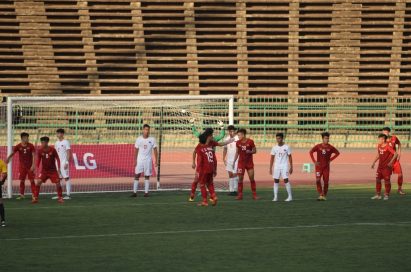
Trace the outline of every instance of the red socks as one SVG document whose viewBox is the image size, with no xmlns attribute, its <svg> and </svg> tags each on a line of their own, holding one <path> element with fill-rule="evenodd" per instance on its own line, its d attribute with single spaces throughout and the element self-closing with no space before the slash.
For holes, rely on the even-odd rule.
<svg viewBox="0 0 411 272">
<path fill-rule="evenodd" d="M 255 198 L 256 194 L 256 184 L 255 180 L 251 181 L 250 182 L 251 186 L 252 194 Z"/>
<path fill-rule="evenodd" d="M 25 191 L 25 180 L 21 180 L 20 182 L 19 191 L 20 195 L 24 195 Z"/>
<path fill-rule="evenodd" d="M 381 181 L 377 181 L 376 184 L 376 191 L 377 195 L 381 195 L 382 184 Z"/>
<path fill-rule="evenodd" d="M 398 175 L 398 190 L 401 190 L 402 188 L 403 182 L 403 178 L 402 174 L 400 175 Z"/>
<path fill-rule="evenodd" d="M 57 194 L 59 198 L 62 198 L 63 194 L 62 190 L 62 186 L 60 185 L 56 185 L 57 187 Z"/>
<path fill-rule="evenodd" d="M 323 194 L 325 197 L 327 195 L 329 186 L 329 182 L 328 181 L 324 181 L 324 185 Z"/>
<path fill-rule="evenodd" d="M 35 196 L 36 189 L 36 185 L 34 180 L 30 180 L 31 189 L 32 195 L 33 196 Z"/>
<path fill-rule="evenodd" d="M 194 181 L 191 186 L 191 195 L 190 195 L 192 199 L 195 195 L 195 194 L 197 187 L 198 182 Z"/>
<path fill-rule="evenodd" d="M 215 199 L 216 197 L 216 195 L 214 187 L 214 183 L 212 182 L 208 184 L 207 183 L 207 187 L 209 192 L 212 199 Z"/>
<path fill-rule="evenodd" d="M 316 181 L 317 191 L 322 197 L 323 194 L 323 189 L 322 188 L 321 181 Z"/>
<path fill-rule="evenodd" d="M 391 185 L 390 181 L 385 181 L 385 195 L 387 195 L 387 197 L 390 193 L 391 189 Z M 381 187 L 381 182 L 380 185 Z"/>
<path fill-rule="evenodd" d="M 238 185 L 238 196 L 241 196 L 242 198 L 243 194 L 243 182 L 239 182 Z"/>
<path fill-rule="evenodd" d="M 38 198 L 39 197 L 40 189 L 41 185 L 36 185 L 35 188 L 35 197 Z"/>
<path fill-rule="evenodd" d="M 200 187 L 202 197 L 203 201 L 203 202 L 207 202 L 207 193 L 206 186 L 203 184 L 201 184 Z"/>
</svg>

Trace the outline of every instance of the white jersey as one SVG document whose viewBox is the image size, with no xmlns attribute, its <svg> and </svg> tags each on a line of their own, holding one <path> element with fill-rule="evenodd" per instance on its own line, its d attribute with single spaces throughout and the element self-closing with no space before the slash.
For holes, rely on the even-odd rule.
<svg viewBox="0 0 411 272">
<path fill-rule="evenodd" d="M 58 154 L 59 158 L 61 162 L 61 163 L 69 161 L 67 160 L 67 151 L 71 149 L 69 141 L 65 139 L 61 140 L 57 140 L 55 144 L 55 148 Z"/>
<path fill-rule="evenodd" d="M 227 151 L 226 159 L 228 163 L 229 162 L 233 163 L 234 161 L 235 156 L 237 148 L 236 146 L 236 142 L 239 140 L 237 135 L 235 136 L 234 137 L 234 142 L 233 142 L 229 144 L 224 147 Z M 225 138 L 225 141 L 227 141 L 231 139 L 230 135 Z"/>
<path fill-rule="evenodd" d="M 291 155 L 291 150 L 289 146 L 285 144 L 281 146 L 275 146 L 272 148 L 271 155 L 274 155 L 275 157 L 274 168 L 287 167 L 288 167 L 289 159 L 289 155 Z"/>
<path fill-rule="evenodd" d="M 144 138 L 143 136 L 139 136 L 136 141 L 135 144 L 135 148 L 139 149 L 138 153 L 137 162 L 139 163 L 148 161 L 152 161 L 152 155 L 153 149 L 157 147 L 156 141 L 154 137 L 152 137 Z"/>
</svg>

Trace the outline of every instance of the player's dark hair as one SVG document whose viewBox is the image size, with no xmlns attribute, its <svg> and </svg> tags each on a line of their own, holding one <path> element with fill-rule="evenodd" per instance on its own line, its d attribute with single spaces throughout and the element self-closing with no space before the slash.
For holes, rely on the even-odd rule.
<svg viewBox="0 0 411 272">
<path fill-rule="evenodd" d="M 241 133 L 245 135 L 247 134 L 247 133 L 246 129 L 240 129 L 236 132 Z"/>
<path fill-rule="evenodd" d="M 204 133 L 199 136 L 199 141 L 201 144 L 205 144 L 207 141 L 207 139 L 209 135 L 207 135 Z"/>
<path fill-rule="evenodd" d="M 282 132 L 278 133 L 277 132 L 276 137 L 281 137 L 283 140 L 284 136 L 284 133 L 280 133 Z"/>
<path fill-rule="evenodd" d="M 226 128 L 229 130 L 235 130 L 235 126 L 234 125 L 230 125 Z"/>
<path fill-rule="evenodd" d="M 65 130 L 61 128 L 60 128 L 56 130 L 56 133 L 60 133 L 65 134 Z"/>
<path fill-rule="evenodd" d="M 383 134 L 379 134 L 378 138 L 384 138 L 386 141 L 388 137 L 386 136 L 388 135 Z"/>
<path fill-rule="evenodd" d="M 21 138 L 25 137 L 29 137 L 29 134 L 26 132 L 22 132 L 20 135 Z"/>
<path fill-rule="evenodd" d="M 385 127 L 384 126 L 383 131 L 386 131 L 391 132 L 391 129 L 389 127 Z"/>
<path fill-rule="evenodd" d="M 214 131 L 212 128 L 206 128 L 203 134 L 207 135 L 205 136 L 213 135 Z"/>
<path fill-rule="evenodd" d="M 143 126 L 143 130 L 145 128 L 149 128 L 151 127 L 147 124 L 144 124 Z"/>
<path fill-rule="evenodd" d="M 43 142 L 49 142 L 49 138 L 50 137 L 44 136 L 40 138 L 40 141 Z"/>
<path fill-rule="evenodd" d="M 322 138 L 326 137 L 330 137 L 330 133 L 328 132 L 324 132 L 322 133 L 321 134 Z"/>
</svg>

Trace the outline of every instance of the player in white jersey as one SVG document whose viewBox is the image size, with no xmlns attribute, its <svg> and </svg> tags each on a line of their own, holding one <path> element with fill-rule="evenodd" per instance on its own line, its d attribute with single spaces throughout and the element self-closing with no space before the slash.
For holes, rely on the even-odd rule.
<svg viewBox="0 0 411 272">
<path fill-rule="evenodd" d="M 65 130 L 60 128 L 56 132 L 57 136 L 57 140 L 54 146 L 58 154 L 60 161 L 60 166 L 59 166 L 61 179 L 65 181 L 66 187 L 66 195 L 63 199 L 67 200 L 72 198 L 71 197 L 71 182 L 69 172 L 69 164 L 71 157 L 71 149 L 70 144 L 68 140 L 64 139 L 65 131 Z M 52 199 L 57 199 L 58 197 L 56 196 Z"/>
<path fill-rule="evenodd" d="M 236 145 L 237 140 L 238 142 L 238 138 L 235 127 L 231 125 L 227 127 L 229 134 L 225 139 L 225 142 L 229 141 L 233 139 L 234 139 L 234 141 L 224 147 L 223 156 L 223 160 L 226 167 L 226 171 L 228 172 L 229 180 L 229 195 L 233 196 L 237 196 L 238 184 L 237 168 L 238 164 L 238 159 L 235 163 L 234 161 L 235 157 L 237 148 Z"/>
<path fill-rule="evenodd" d="M 293 171 L 293 163 L 292 159 L 291 150 L 289 146 L 284 143 L 284 133 L 276 133 L 276 140 L 278 144 L 272 148 L 271 155 L 269 172 L 273 176 L 274 182 L 274 197 L 273 201 L 278 201 L 278 193 L 280 178 L 282 178 L 285 184 L 286 189 L 288 194 L 287 202 L 292 201 L 292 194 L 291 185 L 289 181 L 289 176 Z"/>
<path fill-rule="evenodd" d="M 145 192 L 144 197 L 148 197 L 149 187 L 149 179 L 152 174 L 153 162 L 153 152 L 155 158 L 154 165 L 157 166 L 158 159 L 158 155 L 157 146 L 155 138 L 150 136 L 150 126 L 146 123 L 143 128 L 142 136 L 138 137 L 135 143 L 135 176 L 134 181 L 133 192 L 132 197 L 137 197 L 138 184 L 140 176 L 144 174 L 144 190 Z"/>
</svg>

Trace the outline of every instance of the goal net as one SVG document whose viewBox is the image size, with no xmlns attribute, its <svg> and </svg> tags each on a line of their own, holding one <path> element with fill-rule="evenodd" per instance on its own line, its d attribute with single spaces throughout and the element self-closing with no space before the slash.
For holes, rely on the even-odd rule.
<svg viewBox="0 0 411 272">
<path fill-rule="evenodd" d="M 189 189 L 194 177 L 194 171 L 191 167 L 192 153 L 198 140 L 193 133 L 193 126 L 201 133 L 206 128 L 213 128 L 215 136 L 220 133 L 219 121 L 223 122 L 225 127 L 233 121 L 233 96 L 178 96 L 174 97 L 154 96 L 111 97 L 98 96 L 96 97 L 19 97 L 9 98 L 7 106 L 7 147 L 3 146 L 2 153 L 10 153 L 13 146 L 20 142 L 20 133 L 25 132 L 30 133 L 30 142 L 38 147 L 42 136 L 50 136 L 50 144 L 55 145 L 57 128 L 66 129 L 65 138 L 71 143 L 72 157 L 70 164 L 70 174 L 73 192 L 112 192 L 131 191 L 133 186 L 134 168 L 134 142 L 141 133 L 144 123 L 151 126 L 151 136 L 156 138 L 160 155 L 159 165 L 155 170 L 150 183 L 150 190 L 182 190 Z M 18 153 L 9 165 L 8 194 L 18 194 Z M 217 148 L 216 154 L 218 159 L 218 175 L 215 180 L 216 187 L 221 190 L 226 189 L 227 179 L 222 160 L 222 148 Z M 42 187 L 42 193 L 54 193 L 55 187 L 49 183 Z M 26 182 L 26 193 L 30 193 L 29 182 Z"/>
</svg>

